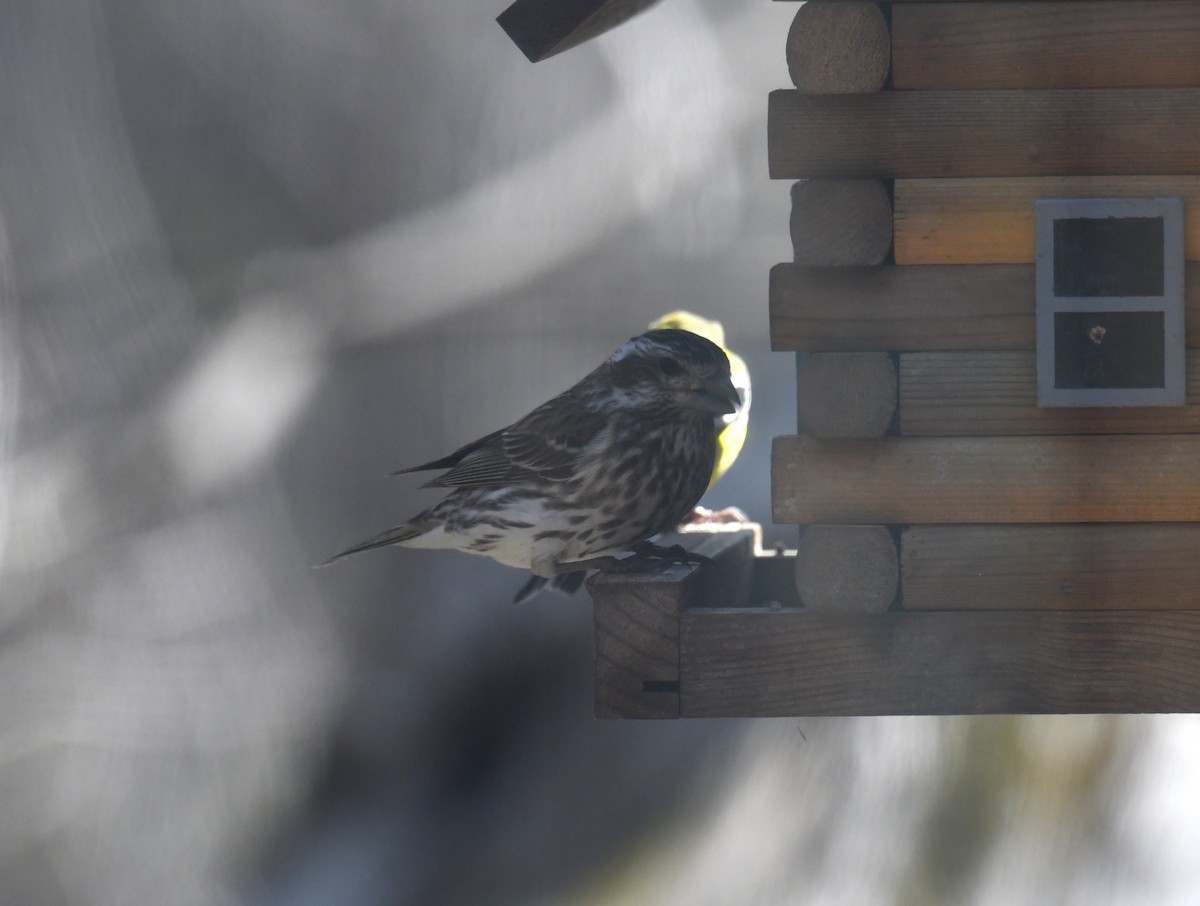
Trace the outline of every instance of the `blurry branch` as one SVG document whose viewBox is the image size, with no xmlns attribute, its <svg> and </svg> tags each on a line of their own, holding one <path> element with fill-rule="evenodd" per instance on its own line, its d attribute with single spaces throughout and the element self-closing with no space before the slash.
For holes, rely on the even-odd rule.
<svg viewBox="0 0 1200 906">
<path fill-rule="evenodd" d="M 516 0 L 496 20 L 522 52 L 534 63 L 580 44 L 619 25 L 654 3 L 657 0 Z"/>
</svg>

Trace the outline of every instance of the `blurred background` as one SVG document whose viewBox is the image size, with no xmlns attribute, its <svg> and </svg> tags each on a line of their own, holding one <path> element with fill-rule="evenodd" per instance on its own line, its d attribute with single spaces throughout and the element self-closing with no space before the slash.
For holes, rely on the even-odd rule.
<svg viewBox="0 0 1200 906">
<path fill-rule="evenodd" d="M 586 595 L 509 605 L 524 576 L 480 558 L 394 549 L 314 572 L 309 566 L 436 500 L 414 477 L 384 477 L 504 425 L 572 383 L 661 313 L 681 306 L 721 320 L 756 381 L 750 437 L 740 460 L 705 503 L 739 506 L 767 526 L 768 540 L 795 543 L 795 529 L 769 525 L 769 438 L 794 431 L 793 357 L 768 351 L 767 269 L 788 257 L 788 186 L 765 176 L 766 91 L 788 84 L 783 42 L 796 6 L 765 1 L 666 0 L 604 38 L 532 66 L 493 21 L 505 5 L 404 0 L 7 0 L 0 10 L 0 902 L 7 904 L 246 904 L 262 906 L 425 904 L 1194 903 L 1200 891 L 1200 721 L 1187 717 L 598 722 L 591 717 L 591 613 Z"/>
</svg>

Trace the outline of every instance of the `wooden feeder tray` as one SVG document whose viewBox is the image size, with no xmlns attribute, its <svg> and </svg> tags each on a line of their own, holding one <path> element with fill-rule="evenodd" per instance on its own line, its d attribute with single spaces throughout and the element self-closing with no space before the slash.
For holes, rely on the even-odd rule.
<svg viewBox="0 0 1200 906">
<path fill-rule="evenodd" d="M 1039 607 L 1036 598 L 995 609 L 890 610 L 880 613 L 831 612 L 802 607 L 794 582 L 795 554 L 757 551 L 758 527 L 720 534 L 683 536 L 684 545 L 714 559 L 715 566 L 675 566 L 655 575 L 599 574 L 588 582 L 595 613 L 595 710 L 601 718 L 755 717 L 823 715 L 1182 712 L 1200 710 L 1200 610 L 1130 609 L 1076 610 Z"/>
</svg>

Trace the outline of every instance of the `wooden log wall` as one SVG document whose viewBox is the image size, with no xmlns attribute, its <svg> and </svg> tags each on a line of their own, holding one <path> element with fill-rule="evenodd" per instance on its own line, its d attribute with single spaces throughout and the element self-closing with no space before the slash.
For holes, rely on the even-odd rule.
<svg viewBox="0 0 1200 906">
<path fill-rule="evenodd" d="M 800 432 L 816 438 L 881 436 L 878 416 L 865 410 L 898 386 L 893 433 L 903 437 L 1097 436 L 1080 442 L 1080 452 L 1100 450 L 1106 433 L 1185 437 L 1196 430 L 1200 403 L 1161 409 L 1040 409 L 1036 402 L 1034 339 L 1033 202 L 1040 197 L 1111 197 L 1176 194 L 1185 198 L 1187 345 L 1200 351 L 1200 142 L 1200 119 L 1200 4 L 1193 0 L 1035 0 L 1031 2 L 897 2 L 889 8 L 891 70 L 882 90 L 816 92 L 804 84 L 772 95 L 769 147 L 775 175 L 808 179 L 794 190 L 793 225 L 807 222 L 806 233 L 836 233 L 840 215 L 836 205 L 808 203 L 824 195 L 799 191 L 811 185 L 875 185 L 894 200 L 892 258 L 797 259 L 772 270 L 770 300 L 773 346 L 812 354 L 798 377 Z M 843 380 L 820 375 L 830 353 L 891 355 L 896 371 L 864 369 Z M 1084 509 L 1099 521 L 1200 519 L 1200 512 L 1176 506 L 1168 515 L 1146 505 L 1138 515 L 1101 502 Z M 816 504 L 794 510 L 786 501 L 816 499 L 801 486 L 789 487 L 790 467 L 776 480 L 777 518 L 809 522 Z M 794 475 L 858 496 L 865 492 L 850 472 L 815 475 L 815 459 Z M 822 21 L 846 17 L 860 4 L 816 1 Z M 824 444 L 790 446 L 780 456 L 815 457 Z M 1156 456 L 1165 440 L 1145 436 L 1134 445 Z M 821 59 L 852 59 L 851 50 L 825 47 Z M 798 14 L 788 54 L 804 52 L 794 34 L 804 18 Z M 854 522 L 872 508 L 849 499 Z M 1188 354 L 1192 387 L 1196 388 L 1197 351 Z M 843 84 L 880 85 L 845 73 Z M 822 457 L 821 468 L 838 469 L 838 458 Z M 943 521 L 966 521 L 962 512 L 947 512 Z M 931 504 L 921 519 L 938 521 Z M 789 72 L 805 68 L 791 57 Z M 822 40 L 839 33 L 826 25 Z M 850 218 L 863 220 L 859 204 Z M 1173 477 L 1187 483 L 1186 469 Z"/>
<path fill-rule="evenodd" d="M 796 557 L 750 559 L 744 542 L 711 549 L 721 568 L 676 569 L 655 580 L 629 576 L 595 577 L 597 715 L 642 717 L 937 713 L 1199 711 L 1200 699 L 1200 140 L 1200 0 L 809 0 L 797 14 L 786 45 L 793 89 L 772 93 L 769 105 L 769 165 L 773 176 L 792 180 L 792 259 L 770 272 L 772 347 L 797 353 L 797 436 L 776 439 L 772 468 L 774 520 L 802 525 Z M 1188 403 L 1172 408 L 1038 408 L 1035 357 L 1034 200 L 1044 197 L 1165 196 L 1185 198 Z"/>
<path fill-rule="evenodd" d="M 1191 0 L 1053 0 L 970 2 L 898 0 L 890 4 L 810 0 L 797 15 L 786 49 L 794 88 L 773 92 L 769 104 L 769 169 L 774 178 L 800 180 L 793 188 L 793 260 L 771 270 L 770 309 L 773 348 L 798 352 L 798 436 L 777 439 L 772 470 L 775 521 L 803 525 L 796 567 L 801 608 L 683 611 L 680 619 L 681 713 L 689 715 L 1200 710 L 1200 311 L 1200 2 Z M 1034 201 L 1040 197 L 1183 196 L 1185 204 L 1188 405 L 1171 408 L 1050 409 L 1037 407 L 1034 314 Z M 881 76 L 880 20 L 888 32 L 887 71 Z"/>
</svg>

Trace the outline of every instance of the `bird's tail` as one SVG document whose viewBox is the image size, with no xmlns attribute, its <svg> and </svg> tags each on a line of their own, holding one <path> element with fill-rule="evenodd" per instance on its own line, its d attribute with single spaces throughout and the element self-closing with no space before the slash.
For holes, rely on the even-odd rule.
<svg viewBox="0 0 1200 906">
<path fill-rule="evenodd" d="M 410 523 L 391 529 L 366 541 L 347 549 L 320 563 L 317 567 L 325 567 L 344 558 L 367 551 L 401 543 L 424 533 L 427 528 Z"/>
<path fill-rule="evenodd" d="M 542 591 L 547 589 L 571 596 L 581 587 L 586 576 L 586 569 L 572 572 L 560 574 L 549 580 L 537 575 L 533 575 L 518 592 L 514 598 L 513 603 L 517 605 L 523 604 Z"/>
</svg>

